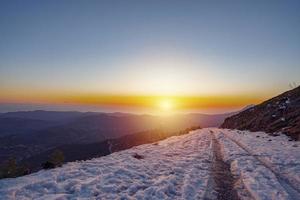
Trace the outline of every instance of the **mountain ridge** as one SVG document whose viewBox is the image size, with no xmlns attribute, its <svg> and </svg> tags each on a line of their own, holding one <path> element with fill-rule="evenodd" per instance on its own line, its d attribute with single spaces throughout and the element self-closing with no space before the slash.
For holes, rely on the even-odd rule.
<svg viewBox="0 0 300 200">
<path fill-rule="evenodd" d="M 285 92 L 266 101 L 265 101 L 258 105 L 248 109 L 230 117 L 226 118 L 224 122 L 220 127 L 224 128 L 255 131 L 262 131 L 266 132 L 271 133 L 281 132 L 287 135 L 296 140 L 300 140 L 300 86 L 291 90 Z"/>
</svg>

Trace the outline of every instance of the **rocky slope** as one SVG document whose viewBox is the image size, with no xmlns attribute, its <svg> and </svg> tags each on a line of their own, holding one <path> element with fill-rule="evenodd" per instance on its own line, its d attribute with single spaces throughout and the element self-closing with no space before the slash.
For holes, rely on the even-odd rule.
<svg viewBox="0 0 300 200">
<path fill-rule="evenodd" d="M 269 133 L 273 133 L 280 132 L 284 133 L 296 140 L 300 140 L 300 86 L 294 89 L 293 89 L 273 98 L 262 103 L 254 107 L 248 109 L 233 116 L 227 118 L 221 126 L 223 128 L 235 129 L 257 131 L 264 131 Z"/>
</svg>

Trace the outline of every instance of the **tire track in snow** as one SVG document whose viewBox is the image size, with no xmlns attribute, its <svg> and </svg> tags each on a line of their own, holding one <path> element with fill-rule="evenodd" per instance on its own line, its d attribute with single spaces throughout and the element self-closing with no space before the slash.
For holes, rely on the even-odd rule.
<svg viewBox="0 0 300 200">
<path fill-rule="evenodd" d="M 239 198 L 235 189 L 234 188 L 234 183 L 235 181 L 232 174 L 231 173 L 230 169 L 230 165 L 224 162 L 221 152 L 220 144 L 213 133 L 214 132 L 210 132 L 211 134 L 211 142 L 213 153 L 212 163 L 211 170 L 211 177 L 208 186 L 206 194 L 204 199 L 207 200 L 213 199 L 224 200 L 239 200 Z"/>
<path fill-rule="evenodd" d="M 193 155 L 184 155 L 187 157 L 193 156 L 193 160 L 188 161 L 186 167 L 180 167 L 184 169 L 183 177 L 181 181 L 180 188 L 182 196 L 180 199 L 186 199 L 191 200 L 198 199 L 202 199 L 205 194 L 205 189 L 207 185 L 207 180 L 203 179 L 203 172 L 208 173 L 211 163 L 211 156 L 205 156 L 205 154 L 211 155 L 212 149 L 210 144 L 211 140 L 209 134 L 200 130 L 199 135 L 196 140 L 182 141 L 181 144 L 182 148 L 189 149 L 193 151 Z"/>
<path fill-rule="evenodd" d="M 289 180 L 289 178 L 285 177 L 285 175 L 277 171 L 275 166 L 258 155 L 257 155 L 248 148 L 247 146 L 236 140 L 227 134 L 225 133 L 227 132 L 220 131 L 226 138 L 233 142 L 242 149 L 250 155 L 248 156 L 251 156 L 256 159 L 259 163 L 271 171 L 275 176 L 280 184 L 285 190 L 291 198 L 292 199 L 299 199 L 300 195 L 300 188 L 298 187 L 300 184 L 300 183 L 295 183 Z"/>
</svg>

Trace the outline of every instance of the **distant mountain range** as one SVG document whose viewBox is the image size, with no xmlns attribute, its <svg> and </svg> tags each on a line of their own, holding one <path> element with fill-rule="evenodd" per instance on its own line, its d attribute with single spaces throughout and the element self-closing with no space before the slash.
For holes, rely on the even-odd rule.
<svg viewBox="0 0 300 200">
<path fill-rule="evenodd" d="M 223 128 L 235 129 L 257 131 L 262 131 L 266 132 L 271 133 L 281 132 L 288 135 L 292 138 L 296 140 L 300 140 L 300 86 L 294 89 L 293 89 L 273 98 L 262 103 L 237 114 L 227 118 L 221 126 Z"/>
<path fill-rule="evenodd" d="M 85 112 L 61 112 L 37 110 L 37 111 L 14 112 L 0 113 L 0 137 L 11 135 L 19 136 L 20 135 L 28 136 L 32 134 L 45 136 L 48 133 L 54 134 L 62 130 L 68 133 L 70 128 L 86 132 L 87 131 L 91 134 L 94 132 L 101 132 L 105 131 L 104 138 L 111 138 L 118 137 L 129 133 L 156 128 L 165 125 L 169 124 L 175 129 L 179 126 L 187 127 L 188 126 L 199 125 L 202 127 L 215 127 L 220 125 L 226 117 L 233 115 L 234 113 L 218 114 L 214 115 L 200 114 L 186 114 L 162 117 L 150 115 L 139 115 L 124 113 L 107 113 Z M 173 122 L 179 120 L 174 124 L 170 124 Z"/>
<path fill-rule="evenodd" d="M 75 159 L 85 159 L 97 156 L 106 155 L 110 148 L 107 142 L 112 140 L 115 150 L 124 149 L 131 146 L 161 139 L 191 127 L 218 127 L 226 118 L 236 113 L 231 113 L 212 115 L 193 113 L 195 114 L 184 114 L 168 116 L 140 115 L 125 113 L 109 113 L 87 112 L 61 112 L 37 110 L 35 111 L 0 113 L 0 160 L 4 161 L 14 156 L 18 162 L 34 163 L 34 167 L 40 166 L 40 162 L 45 160 L 49 154 L 56 149 L 61 149 L 68 155 L 66 160 L 71 161 Z M 159 136 L 151 137 L 151 133 L 156 134 L 164 132 L 164 136 Z"/>
</svg>

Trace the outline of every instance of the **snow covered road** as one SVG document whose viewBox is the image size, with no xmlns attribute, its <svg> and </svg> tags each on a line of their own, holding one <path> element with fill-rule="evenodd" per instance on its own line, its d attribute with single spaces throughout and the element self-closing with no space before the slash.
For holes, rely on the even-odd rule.
<svg viewBox="0 0 300 200">
<path fill-rule="evenodd" d="M 300 142 L 290 141 L 285 135 L 271 136 L 261 132 L 236 131 L 220 129 L 216 129 L 212 131 L 217 135 L 218 139 L 222 146 L 225 162 L 231 163 L 231 170 L 234 176 L 238 177 L 236 187 L 241 187 L 236 190 L 240 192 L 239 196 L 243 196 L 242 191 L 248 191 L 244 198 L 249 195 L 256 199 L 300 199 Z"/>
<path fill-rule="evenodd" d="M 62 167 L 51 170 L 43 171 L 15 179 L 6 179 L 0 180 L 0 199 L 300 199 L 299 191 L 300 175 L 300 143 L 291 141 L 285 136 L 272 137 L 260 132 L 254 133 L 231 130 L 210 128 L 193 131 L 186 135 L 172 137 L 157 143 L 142 145 L 125 151 L 117 152 L 107 156 L 86 161 L 74 162 L 66 164 Z"/>
</svg>

